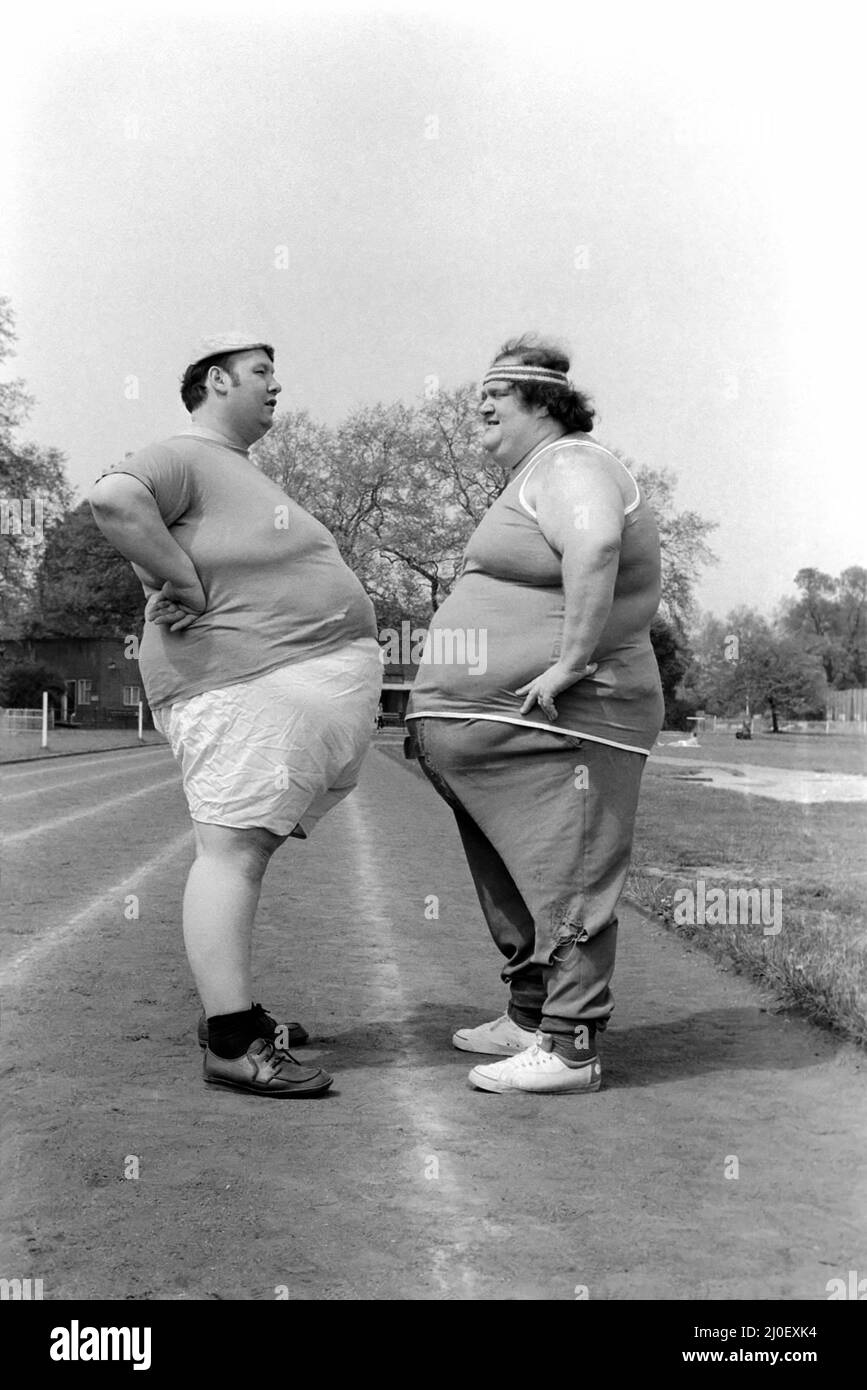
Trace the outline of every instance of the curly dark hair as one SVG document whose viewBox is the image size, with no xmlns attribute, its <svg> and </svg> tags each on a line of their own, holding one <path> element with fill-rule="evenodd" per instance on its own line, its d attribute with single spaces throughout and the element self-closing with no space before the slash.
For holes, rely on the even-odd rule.
<svg viewBox="0 0 867 1390">
<path fill-rule="evenodd" d="M 566 385 L 535 383 L 515 383 L 514 389 L 519 398 L 527 408 L 544 406 L 551 418 L 563 425 L 567 432 L 590 432 L 593 427 L 594 411 L 587 395 Z M 515 359 L 522 364 L 537 366 L 568 373 L 570 366 L 570 359 L 566 352 L 557 344 L 539 339 L 536 335 L 527 333 L 505 343 L 495 357 L 492 365 L 500 364 L 504 359 Z"/>
<path fill-rule="evenodd" d="M 188 367 L 183 375 L 180 386 L 181 400 L 190 414 L 204 403 L 207 397 L 206 379 L 210 368 L 216 366 L 227 371 L 235 386 L 240 382 L 231 365 L 235 357 L 241 355 L 238 351 L 213 355 Z M 262 344 L 263 349 L 274 363 L 274 351 L 272 347 Z"/>
</svg>

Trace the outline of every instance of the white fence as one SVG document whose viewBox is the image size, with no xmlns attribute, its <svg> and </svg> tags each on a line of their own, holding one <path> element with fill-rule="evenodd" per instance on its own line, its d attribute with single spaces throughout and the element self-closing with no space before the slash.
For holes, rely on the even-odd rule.
<svg viewBox="0 0 867 1390">
<path fill-rule="evenodd" d="M 42 732 L 43 713 L 41 709 L 8 709 L 2 708 L 0 712 L 0 735 L 7 734 Z M 48 709 L 48 729 L 54 729 L 54 710 Z"/>
<path fill-rule="evenodd" d="M 848 723 L 844 718 L 806 721 L 795 721 L 779 718 L 779 732 L 790 733 L 804 733 L 838 735 L 867 735 L 867 723 L 853 721 Z M 743 725 L 743 719 L 728 719 L 712 715 L 704 716 L 704 728 L 699 725 L 700 732 L 708 731 L 725 733 L 740 730 Z M 763 711 L 760 715 L 754 715 L 752 722 L 752 733 L 769 732 L 771 726 L 769 717 Z"/>
<path fill-rule="evenodd" d="M 827 718 L 835 732 L 839 731 L 867 733 L 867 688 L 853 688 L 845 690 L 828 691 L 827 704 Z"/>
</svg>

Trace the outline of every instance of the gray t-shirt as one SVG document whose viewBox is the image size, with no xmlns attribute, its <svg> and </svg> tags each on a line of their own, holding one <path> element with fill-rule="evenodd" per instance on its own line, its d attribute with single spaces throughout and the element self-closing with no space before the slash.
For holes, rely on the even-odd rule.
<svg viewBox="0 0 867 1390">
<path fill-rule="evenodd" d="M 357 578 L 344 562 L 329 531 L 265 476 L 240 448 L 191 433 L 151 445 L 108 471 L 137 477 L 154 496 L 161 515 L 174 540 L 192 559 L 206 595 L 207 609 L 190 627 L 177 632 L 146 621 L 138 660 L 150 707 L 154 708 L 255 677 L 282 666 L 329 653 L 360 637 L 377 637 L 374 608 Z"/>
</svg>

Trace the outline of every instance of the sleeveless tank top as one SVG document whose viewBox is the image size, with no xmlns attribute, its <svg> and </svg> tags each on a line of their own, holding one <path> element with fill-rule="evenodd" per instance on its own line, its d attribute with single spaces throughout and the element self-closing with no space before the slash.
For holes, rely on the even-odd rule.
<svg viewBox="0 0 867 1390">
<path fill-rule="evenodd" d="M 558 720 L 551 723 L 536 704 L 525 717 L 519 713 L 523 698 L 513 692 L 549 668 L 560 657 L 565 608 L 560 555 L 547 542 L 525 495 L 527 482 L 542 457 L 554 449 L 569 452 L 580 469 L 584 448 L 603 449 L 596 443 L 565 435 L 544 448 L 516 475 L 489 509 L 467 544 L 459 580 L 433 618 L 408 706 L 406 720 L 425 718 L 483 719 L 509 723 L 587 739 L 642 754 L 649 753 L 662 725 L 664 708 L 658 668 L 649 633 L 649 622 L 636 629 L 616 619 L 618 594 L 659 594 L 659 539 L 655 520 L 634 479 L 619 459 L 604 449 L 631 481 L 634 496 L 624 508 L 624 523 L 612 614 L 591 657 L 598 669 L 557 696 Z"/>
</svg>

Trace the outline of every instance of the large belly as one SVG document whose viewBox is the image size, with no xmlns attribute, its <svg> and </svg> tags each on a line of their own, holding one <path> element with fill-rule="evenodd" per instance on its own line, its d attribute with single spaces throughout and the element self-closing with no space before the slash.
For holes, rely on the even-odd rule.
<svg viewBox="0 0 867 1390">
<path fill-rule="evenodd" d="M 417 694 L 433 688 L 444 695 L 514 701 L 514 690 L 556 661 L 563 628 L 563 589 L 520 586 L 477 573 L 464 576 L 433 619 L 414 690 Z"/>
<path fill-rule="evenodd" d="M 552 665 L 560 657 L 565 602 L 562 589 L 514 585 L 478 573 L 464 576 L 432 622 L 425 655 L 414 684 L 408 715 L 441 711 L 549 723 L 538 706 L 521 717 L 523 698 L 514 692 Z M 662 702 L 658 671 L 646 624 L 637 632 L 629 603 L 615 602 L 611 617 L 592 657 L 598 669 L 563 692 L 557 699 L 558 727 L 649 749 L 661 724 Z"/>
</svg>

